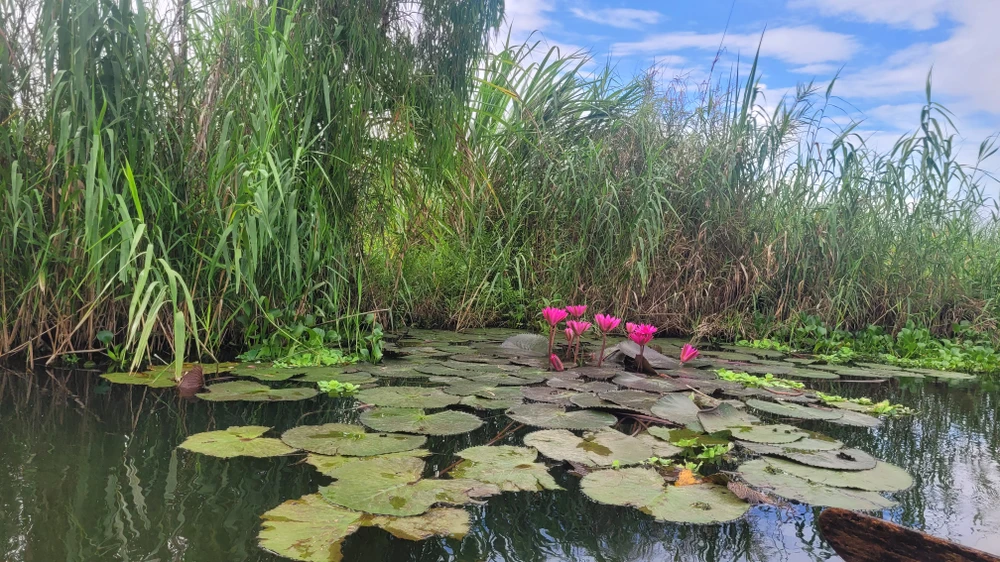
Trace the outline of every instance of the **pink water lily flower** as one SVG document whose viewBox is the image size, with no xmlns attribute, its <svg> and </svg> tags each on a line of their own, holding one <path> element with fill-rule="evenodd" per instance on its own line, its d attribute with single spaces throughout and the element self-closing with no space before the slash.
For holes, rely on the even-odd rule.
<svg viewBox="0 0 1000 562">
<path fill-rule="evenodd" d="M 550 354 L 549 361 L 550 359 L 550 368 L 555 371 L 559 372 L 564 371 L 564 367 L 562 362 L 559 357 L 555 354 Z"/>
<path fill-rule="evenodd" d="M 567 320 L 567 325 L 574 333 L 576 337 L 576 342 L 574 354 L 574 364 L 579 364 L 580 336 L 590 328 L 591 324 L 590 322 L 575 320 Z"/>
<path fill-rule="evenodd" d="M 574 318 L 578 318 L 584 315 L 587 309 L 587 305 L 571 305 L 566 307 L 568 314 Z"/>
<path fill-rule="evenodd" d="M 602 334 L 602 343 L 600 352 L 598 356 L 597 365 L 599 367 L 603 365 L 604 353 L 606 346 L 607 333 L 613 330 L 619 326 L 621 322 L 621 319 L 610 315 L 600 314 L 595 314 L 595 321 Z"/>
<path fill-rule="evenodd" d="M 626 334 L 630 334 L 635 331 L 635 330 L 637 326 L 635 323 L 629 322 L 627 323 L 626 324 Z"/>
<path fill-rule="evenodd" d="M 576 337 L 576 335 L 572 328 L 568 324 L 573 321 L 568 321 L 567 326 L 564 330 L 565 337 L 567 342 L 567 346 L 565 355 L 565 359 L 569 360 L 571 351 L 573 347 L 573 343 Z"/>
<path fill-rule="evenodd" d="M 680 357 L 680 361 L 683 363 L 690 361 L 698 357 L 699 351 L 695 348 L 689 344 L 684 344 L 681 351 Z"/>
<path fill-rule="evenodd" d="M 548 352 L 551 356 L 554 344 L 555 329 L 558 324 L 568 316 L 568 312 L 562 309 L 551 307 L 545 307 L 542 311 L 543 318 L 548 322 L 550 327 L 549 333 Z"/>
<path fill-rule="evenodd" d="M 596 314 L 594 319 L 600 331 L 606 333 L 612 331 L 620 325 L 621 319 L 610 315 L 600 314 Z"/>
<path fill-rule="evenodd" d="M 563 309 L 552 307 L 547 307 L 542 310 L 542 317 L 549 323 L 550 327 L 554 327 L 568 316 L 568 312 Z"/>
<path fill-rule="evenodd" d="M 628 335 L 631 340 L 640 346 L 640 351 L 636 358 L 637 364 L 641 365 L 644 352 L 644 348 L 652 339 L 657 330 L 655 326 L 647 324 L 640 324 L 635 326 L 633 330 Z"/>
</svg>

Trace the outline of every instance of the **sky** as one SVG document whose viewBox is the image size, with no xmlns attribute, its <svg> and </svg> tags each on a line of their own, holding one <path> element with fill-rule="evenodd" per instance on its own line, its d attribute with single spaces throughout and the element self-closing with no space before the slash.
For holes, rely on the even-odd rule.
<svg viewBox="0 0 1000 562">
<path fill-rule="evenodd" d="M 765 105 L 773 106 L 800 83 L 814 80 L 825 87 L 835 75 L 833 120 L 840 123 L 859 122 L 858 132 L 877 147 L 889 147 L 897 137 L 918 127 L 928 74 L 933 69 L 932 98 L 952 110 L 961 145 L 960 160 L 974 164 L 981 141 L 1000 132 L 1000 31 L 1000 0 L 506 0 L 506 20 L 515 41 L 534 37 L 566 51 L 588 50 L 597 63 L 612 62 L 619 74 L 627 76 L 655 68 L 660 79 L 683 78 L 690 83 L 704 82 L 721 47 L 721 55 L 714 74 L 728 76 L 738 63 L 750 63 L 760 43 L 760 65 Z M 985 169 L 1000 170 L 1000 158 L 994 157 Z"/>
</svg>

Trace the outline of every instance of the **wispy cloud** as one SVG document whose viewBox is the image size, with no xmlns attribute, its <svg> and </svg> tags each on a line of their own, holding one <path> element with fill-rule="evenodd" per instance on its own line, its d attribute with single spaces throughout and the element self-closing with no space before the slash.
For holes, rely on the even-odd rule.
<svg viewBox="0 0 1000 562">
<path fill-rule="evenodd" d="M 793 27 L 780 27 L 769 29 L 763 34 L 736 34 L 677 32 L 652 35 L 636 42 L 620 42 L 612 45 L 612 53 L 617 56 L 672 51 L 684 49 L 716 50 L 721 46 L 727 49 L 753 54 L 760 45 L 761 56 L 775 58 L 792 64 L 805 65 L 850 59 L 860 46 L 852 36 L 823 30 L 814 26 Z"/>
<path fill-rule="evenodd" d="M 938 25 L 939 16 L 947 12 L 950 5 L 954 4 L 954 0 L 790 0 L 789 6 L 794 8 L 817 9 L 822 15 L 831 16 L 848 17 L 870 23 L 881 23 L 920 30 L 932 29 Z"/>
<path fill-rule="evenodd" d="M 589 21 L 618 28 L 631 29 L 641 29 L 649 25 L 654 25 L 661 20 L 662 14 L 656 11 L 625 8 L 586 9 L 581 8 L 572 8 L 571 13 L 577 17 Z"/>
</svg>

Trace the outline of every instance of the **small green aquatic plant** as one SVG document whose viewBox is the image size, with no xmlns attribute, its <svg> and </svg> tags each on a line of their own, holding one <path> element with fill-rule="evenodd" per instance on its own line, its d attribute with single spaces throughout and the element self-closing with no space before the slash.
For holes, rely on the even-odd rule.
<svg viewBox="0 0 1000 562">
<path fill-rule="evenodd" d="M 858 355 L 851 347 L 845 345 L 828 354 L 818 354 L 816 358 L 830 364 L 843 364 L 848 363 L 857 359 Z"/>
<path fill-rule="evenodd" d="M 711 464 L 715 464 L 721 461 L 726 454 L 732 449 L 732 443 L 723 445 L 721 444 L 718 445 L 704 446 L 700 452 L 694 457 L 704 463 Z"/>
<path fill-rule="evenodd" d="M 787 353 L 792 351 L 791 346 L 772 339 L 765 338 L 761 339 L 746 340 L 744 339 L 734 342 L 737 346 L 756 349 L 762 349 L 778 351 Z"/>
<path fill-rule="evenodd" d="M 320 391 L 327 394 L 332 397 L 353 396 L 360 388 L 360 386 L 352 383 L 342 383 L 336 380 L 331 380 L 327 381 L 318 381 L 317 385 Z"/>
<path fill-rule="evenodd" d="M 843 402 L 847 402 L 866 407 L 866 413 L 896 417 L 915 414 L 915 410 L 901 404 L 892 404 L 888 399 L 877 403 L 867 397 L 855 398 L 847 398 L 842 396 L 829 394 L 817 391 L 816 396 L 826 404 L 834 404 Z"/>
<path fill-rule="evenodd" d="M 802 383 L 786 379 L 779 378 L 769 373 L 762 376 L 751 375 L 751 374 L 732 371 L 727 369 L 718 369 L 716 372 L 720 379 L 733 382 L 737 382 L 751 388 L 774 388 L 801 389 L 806 386 Z"/>
</svg>

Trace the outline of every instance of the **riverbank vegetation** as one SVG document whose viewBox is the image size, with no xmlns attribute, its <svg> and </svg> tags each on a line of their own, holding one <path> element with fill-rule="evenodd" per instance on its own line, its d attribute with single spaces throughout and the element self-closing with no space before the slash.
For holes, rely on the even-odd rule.
<svg viewBox="0 0 1000 562">
<path fill-rule="evenodd" d="M 189 3 L 165 13 L 141 2 L 0 0 L 0 355 L 42 360 L 113 347 L 137 365 L 155 350 L 186 356 L 310 346 L 343 346 L 348 354 L 374 349 L 378 324 L 458 327 L 535 324 L 542 294 L 653 323 L 664 333 L 755 340 L 800 327 L 802 314 L 848 334 L 877 327 L 899 347 L 903 330 L 926 326 L 928 335 L 956 337 L 951 326 L 964 321 L 989 340 L 1000 317 L 1000 234 L 978 161 L 960 162 L 948 112 L 929 96 L 910 133 L 884 152 L 871 151 L 853 127 L 839 128 L 827 116 L 836 90 L 807 84 L 782 102 L 763 98 L 757 67 L 685 87 L 653 74 L 623 77 L 578 55 L 546 51 L 533 44 L 490 48 L 503 11 L 499 0 L 458 4 L 442 0 L 413 3 L 385 0 L 359 2 Z M 979 160 L 994 153 L 984 142 Z"/>
</svg>

